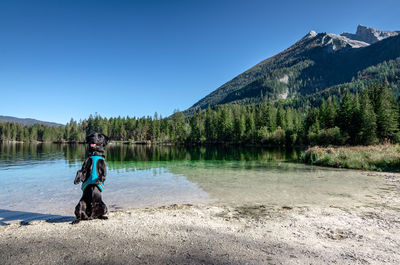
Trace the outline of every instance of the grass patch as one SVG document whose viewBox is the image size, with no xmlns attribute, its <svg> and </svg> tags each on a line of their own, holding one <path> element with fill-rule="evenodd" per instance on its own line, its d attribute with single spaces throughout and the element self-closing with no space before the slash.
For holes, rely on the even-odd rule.
<svg viewBox="0 0 400 265">
<path fill-rule="evenodd" d="M 382 171 L 389 171 L 400 172 L 400 150 L 399 145 L 387 144 L 382 145 L 366 146 L 336 147 L 318 147 L 320 146 L 311 147 L 301 154 L 301 161 L 308 164 L 333 167 L 354 169 L 358 169 Z"/>
</svg>

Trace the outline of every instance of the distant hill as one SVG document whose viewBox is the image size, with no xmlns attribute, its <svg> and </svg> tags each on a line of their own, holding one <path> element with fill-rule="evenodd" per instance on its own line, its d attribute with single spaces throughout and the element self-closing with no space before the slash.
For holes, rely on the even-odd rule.
<svg viewBox="0 0 400 265">
<path fill-rule="evenodd" d="M 9 116 L 1 116 L 0 114 L 0 122 L 13 122 L 25 125 L 29 125 L 40 124 L 50 126 L 65 126 L 62 124 L 51 122 L 42 121 L 38 120 L 29 118 L 20 118 Z"/>
<path fill-rule="evenodd" d="M 397 95 L 399 94 L 400 80 L 400 38 L 399 31 L 385 31 L 359 25 L 355 34 L 347 33 L 340 34 L 310 32 L 292 46 L 280 53 L 263 61 L 229 81 L 196 103 L 192 107 L 185 111 L 186 114 L 215 105 L 231 103 L 248 104 L 274 100 L 296 101 L 304 103 L 305 100 L 319 98 L 341 93 L 343 87 L 348 87 L 356 90 L 373 82 L 384 82 L 390 86 Z"/>
</svg>

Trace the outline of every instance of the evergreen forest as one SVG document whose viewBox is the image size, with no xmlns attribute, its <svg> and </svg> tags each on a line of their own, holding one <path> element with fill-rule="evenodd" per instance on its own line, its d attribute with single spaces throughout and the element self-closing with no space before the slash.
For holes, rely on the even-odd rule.
<svg viewBox="0 0 400 265">
<path fill-rule="evenodd" d="M 341 99 L 334 95 L 322 100 L 317 106 L 305 102 L 302 106 L 287 104 L 281 101 L 265 102 L 247 105 L 231 104 L 219 105 L 198 110 L 191 115 L 185 116 L 183 112 L 176 111 L 171 117 L 163 118 L 156 113 L 151 117 L 128 117 L 106 118 L 97 115 L 92 115 L 87 119 L 78 122 L 72 119 L 66 126 L 50 126 L 38 124 L 24 126 L 18 123 L 0 122 L 0 141 L 44 142 L 84 142 L 87 135 L 93 132 L 100 132 L 109 136 L 111 140 L 135 143 L 170 144 L 185 144 L 189 145 L 214 144 L 260 145 L 275 146 L 328 145 L 368 145 L 386 142 L 396 143 L 400 142 L 399 119 L 399 104 L 390 87 L 376 83 L 358 93 L 345 89 Z"/>
</svg>

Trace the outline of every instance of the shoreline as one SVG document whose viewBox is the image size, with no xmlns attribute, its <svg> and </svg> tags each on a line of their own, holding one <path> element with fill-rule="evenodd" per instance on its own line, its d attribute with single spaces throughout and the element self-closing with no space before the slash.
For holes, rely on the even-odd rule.
<svg viewBox="0 0 400 265">
<path fill-rule="evenodd" d="M 293 208 L 283 206 L 277 207 L 259 204 L 226 206 L 214 204 L 178 205 L 116 211 L 109 213 L 109 220 L 83 221 L 76 225 L 70 225 L 71 219 L 58 219 L 0 226 L 0 257 L 3 264 L 165 264 L 323 264 L 331 263 L 342 264 L 398 264 L 400 260 L 399 248 L 400 244 L 400 174 L 385 172 L 379 173 L 370 171 L 365 174 L 384 177 L 388 187 L 376 196 L 374 204 L 361 207 L 342 207 L 338 205 L 323 207 L 298 206 Z"/>
<path fill-rule="evenodd" d="M 341 168 L 372 171 L 379 172 L 400 172 L 400 149 L 398 144 L 380 144 L 382 145 L 360 146 L 349 146 L 327 147 L 314 146 L 309 148 L 302 153 L 300 160 L 301 162 L 306 164 L 320 166 L 336 168 Z"/>
<path fill-rule="evenodd" d="M 123 141 L 110 141 L 109 146 L 117 146 L 124 145 L 129 146 L 162 147 L 229 147 L 252 148 L 263 148 L 273 150 L 279 150 L 286 151 L 295 150 L 299 152 L 299 157 L 291 161 L 309 165 L 336 168 L 352 169 L 365 171 L 386 172 L 400 172 L 400 149 L 399 144 L 381 144 L 366 146 L 327 146 L 329 147 L 315 146 L 308 147 L 304 146 L 292 146 L 288 147 L 282 146 L 260 145 L 256 145 L 240 143 L 214 143 L 194 144 L 166 142 L 136 141 L 137 142 Z M 13 144 L 38 144 L 77 145 L 86 145 L 82 142 L 38 142 L 0 141 L 0 144 L 4 143 Z"/>
<path fill-rule="evenodd" d="M 306 149 L 308 145 L 296 145 L 288 146 L 282 145 L 260 144 L 240 142 L 205 142 L 201 143 L 193 142 L 174 142 L 170 141 L 160 142 L 155 142 L 150 140 L 130 141 L 119 141 L 111 140 L 108 145 L 129 145 L 136 146 L 134 145 L 143 146 L 182 146 L 195 147 L 218 146 L 246 147 L 274 148 L 285 149 L 291 150 L 292 149 Z M 22 141 L 0 140 L 0 143 L 13 144 L 64 144 L 69 145 L 79 144 L 86 145 L 86 141 Z"/>
</svg>

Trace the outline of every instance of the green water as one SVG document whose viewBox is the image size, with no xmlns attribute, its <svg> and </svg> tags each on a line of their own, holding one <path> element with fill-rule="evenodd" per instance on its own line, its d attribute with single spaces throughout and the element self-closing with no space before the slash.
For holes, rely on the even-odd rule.
<svg viewBox="0 0 400 265">
<path fill-rule="evenodd" d="M 114 145 L 107 148 L 106 157 L 108 172 L 103 198 L 110 210 L 140 207 L 152 207 L 177 203 L 206 204 L 210 203 L 239 205 L 250 204 L 261 204 L 273 206 L 300 206 L 327 207 L 331 205 L 346 207 L 356 207 L 373 203 L 374 199 L 385 185 L 382 178 L 366 176 L 359 171 L 324 168 L 305 165 L 297 162 L 300 152 L 296 150 L 274 150 L 259 148 L 217 147 L 200 147 L 138 146 Z M 0 223 L 3 215 L 3 223 L 14 220 L 18 214 L 20 219 L 46 214 L 57 215 L 73 215 L 73 210 L 81 195 L 80 185 L 73 185 L 73 180 L 76 172 L 81 166 L 86 156 L 85 145 L 29 144 L 1 144 L 0 149 Z"/>
</svg>

